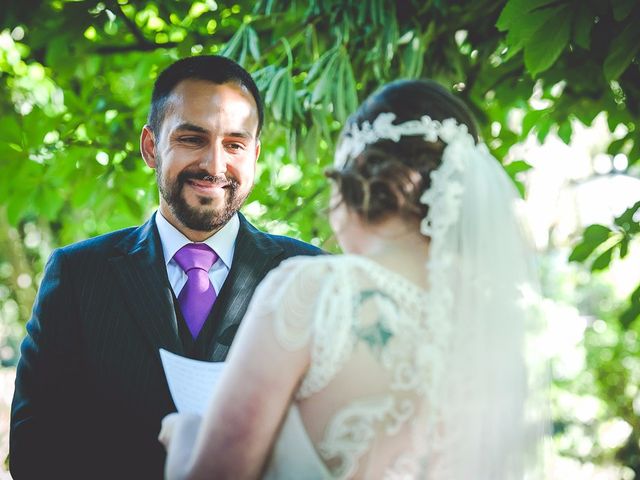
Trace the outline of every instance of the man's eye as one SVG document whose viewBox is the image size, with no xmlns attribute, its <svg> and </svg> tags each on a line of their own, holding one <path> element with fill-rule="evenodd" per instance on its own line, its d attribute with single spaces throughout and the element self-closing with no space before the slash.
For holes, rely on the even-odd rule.
<svg viewBox="0 0 640 480">
<path fill-rule="evenodd" d="M 226 145 L 228 149 L 238 151 L 244 149 L 244 147 L 242 144 L 236 143 L 230 143 Z"/>
<path fill-rule="evenodd" d="M 199 137 L 189 136 L 191 137 L 181 137 L 180 140 L 181 142 L 191 144 L 200 144 L 203 142 L 201 138 Z"/>
</svg>

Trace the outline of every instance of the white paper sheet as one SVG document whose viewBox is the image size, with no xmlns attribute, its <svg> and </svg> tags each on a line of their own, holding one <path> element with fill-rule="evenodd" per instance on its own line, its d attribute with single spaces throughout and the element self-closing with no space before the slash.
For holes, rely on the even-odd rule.
<svg viewBox="0 0 640 480">
<path fill-rule="evenodd" d="M 160 355 L 172 398 L 179 412 L 184 413 L 194 413 L 199 415 L 203 414 L 224 368 L 224 362 L 209 362 L 189 359 L 160 348 Z"/>
</svg>

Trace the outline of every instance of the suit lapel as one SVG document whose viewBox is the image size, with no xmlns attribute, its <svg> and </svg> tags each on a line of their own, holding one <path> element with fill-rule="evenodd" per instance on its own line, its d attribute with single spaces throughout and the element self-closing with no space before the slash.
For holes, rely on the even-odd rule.
<svg viewBox="0 0 640 480">
<path fill-rule="evenodd" d="M 240 323 L 245 313 L 255 289 L 269 271 L 274 267 L 277 257 L 283 253 L 283 249 L 266 234 L 256 229 L 240 214 L 240 225 L 234 253 L 232 267 L 213 308 L 209 324 L 214 330 L 213 340 L 206 345 L 205 359 L 219 361 L 224 360 Z"/>
<path fill-rule="evenodd" d="M 117 278 L 121 285 L 124 299 L 133 317 L 155 349 L 163 348 L 182 355 L 183 349 L 178 337 L 176 317 L 172 299 L 172 291 L 168 280 L 160 241 L 155 224 L 155 214 L 149 221 L 123 240 L 117 247 L 118 252 L 110 261 L 116 273 Z"/>
</svg>

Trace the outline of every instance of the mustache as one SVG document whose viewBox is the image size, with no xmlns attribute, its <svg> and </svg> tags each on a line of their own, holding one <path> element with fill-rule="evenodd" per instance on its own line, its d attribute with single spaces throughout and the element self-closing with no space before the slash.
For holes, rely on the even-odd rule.
<svg viewBox="0 0 640 480">
<path fill-rule="evenodd" d="M 195 180 L 211 182 L 214 186 L 223 187 L 228 186 L 232 187 L 237 187 L 238 183 L 235 179 L 228 177 L 223 174 L 212 175 L 205 171 L 183 171 L 178 175 L 177 180 L 181 185 L 190 180 Z"/>
</svg>

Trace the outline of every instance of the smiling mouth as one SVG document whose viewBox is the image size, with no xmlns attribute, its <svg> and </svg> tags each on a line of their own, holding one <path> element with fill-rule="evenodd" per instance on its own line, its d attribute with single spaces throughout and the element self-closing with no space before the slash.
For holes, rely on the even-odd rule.
<svg viewBox="0 0 640 480">
<path fill-rule="evenodd" d="M 217 179 L 211 176 L 207 176 L 203 178 L 192 178 L 185 180 L 189 185 L 199 190 L 207 192 L 212 192 L 218 189 L 225 189 L 229 186 L 229 182 L 223 180 Z"/>
</svg>

